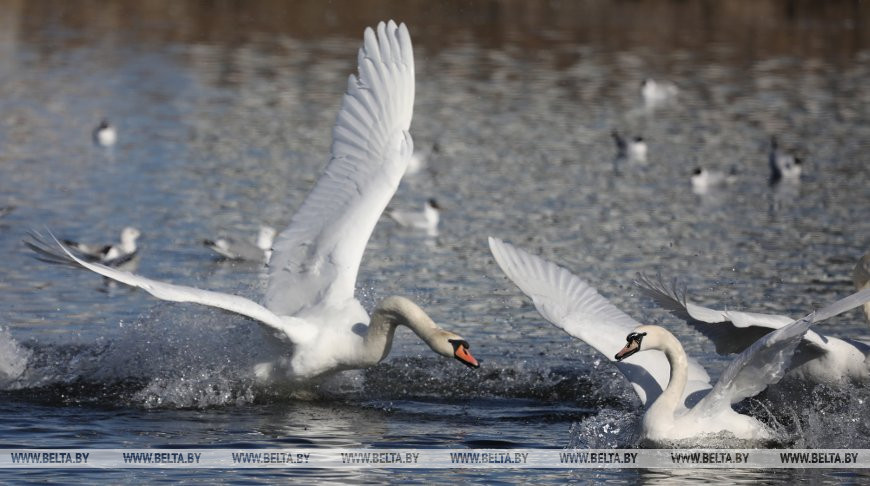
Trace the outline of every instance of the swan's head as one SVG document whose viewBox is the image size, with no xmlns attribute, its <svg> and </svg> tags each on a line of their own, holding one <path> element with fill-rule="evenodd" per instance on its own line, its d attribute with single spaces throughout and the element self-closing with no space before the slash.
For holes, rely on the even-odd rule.
<svg viewBox="0 0 870 486">
<path fill-rule="evenodd" d="M 480 363 L 472 356 L 469 350 L 470 346 L 468 342 L 460 336 L 448 331 L 444 331 L 430 343 L 435 351 L 447 357 L 452 357 L 464 364 L 472 368 L 478 368 Z"/>
<path fill-rule="evenodd" d="M 644 338 L 649 333 L 636 330 L 627 335 L 626 339 L 627 343 L 615 356 L 616 361 L 620 361 L 642 350 L 642 343 Z"/>
</svg>

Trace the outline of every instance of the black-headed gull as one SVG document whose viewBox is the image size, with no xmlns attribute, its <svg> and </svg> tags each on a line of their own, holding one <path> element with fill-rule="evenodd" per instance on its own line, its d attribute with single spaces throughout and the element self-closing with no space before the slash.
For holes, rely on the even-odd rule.
<svg viewBox="0 0 870 486">
<path fill-rule="evenodd" d="M 266 263 L 271 255 L 273 242 L 277 233 L 275 229 L 269 226 L 261 226 L 255 242 L 224 237 L 213 240 L 207 239 L 203 241 L 204 245 L 208 247 L 226 259 L 235 260 L 239 260 Z"/>
</svg>

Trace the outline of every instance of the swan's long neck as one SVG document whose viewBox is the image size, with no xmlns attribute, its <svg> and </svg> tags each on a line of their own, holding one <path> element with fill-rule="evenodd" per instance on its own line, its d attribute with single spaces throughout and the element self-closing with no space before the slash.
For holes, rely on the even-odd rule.
<svg viewBox="0 0 870 486">
<path fill-rule="evenodd" d="M 680 402 L 686 387 L 688 376 L 688 358 L 680 342 L 669 332 L 663 332 L 660 338 L 661 342 L 657 348 L 663 351 L 670 367 L 670 375 L 668 384 L 663 392 L 650 408 L 649 412 L 655 415 L 666 414 L 672 418 Z"/>
<path fill-rule="evenodd" d="M 363 351 L 364 359 L 373 365 L 385 358 L 390 352 L 395 331 L 398 325 L 403 325 L 411 329 L 425 342 L 435 350 L 434 338 L 443 331 L 422 309 L 411 301 L 402 297 L 393 296 L 384 299 L 372 313 L 367 333 L 364 339 Z"/>
</svg>

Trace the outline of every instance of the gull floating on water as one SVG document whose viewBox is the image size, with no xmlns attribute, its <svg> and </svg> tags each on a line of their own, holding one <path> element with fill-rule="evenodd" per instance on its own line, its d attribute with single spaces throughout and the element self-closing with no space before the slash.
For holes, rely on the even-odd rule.
<svg viewBox="0 0 870 486">
<path fill-rule="evenodd" d="M 656 81 L 650 78 L 645 78 L 641 84 L 641 94 L 646 107 L 651 108 L 661 105 L 673 99 L 678 93 L 678 89 L 676 85 L 669 81 Z"/>
<path fill-rule="evenodd" d="M 239 296 L 161 282 L 80 259 L 59 242 L 61 257 L 104 276 L 144 290 L 156 297 L 167 301 L 196 303 L 228 310 L 256 320 L 293 345 L 292 352 L 273 361 L 258 364 L 254 372 L 262 380 L 282 379 L 305 380 L 336 371 L 374 366 L 388 355 L 397 326 L 408 326 L 435 352 L 473 367 L 478 366 L 465 339 L 441 328 L 418 306 L 406 297 L 390 296 L 380 301 L 370 317 L 354 294 L 359 265 L 368 240 L 382 212 L 395 193 L 413 150 L 410 128 L 415 93 L 414 64 L 411 40 L 406 26 L 380 22 L 376 31 L 367 27 L 358 57 L 358 77 L 351 74 L 333 132 L 330 161 L 288 226 L 274 242 L 268 285 L 262 305 Z"/>
<path fill-rule="evenodd" d="M 103 119 L 99 125 L 93 130 L 93 140 L 96 145 L 103 147 L 111 147 L 117 142 L 117 135 L 116 128 L 107 121 L 109 120 Z"/>
<path fill-rule="evenodd" d="M 708 434 L 729 433 L 739 439 L 765 440 L 773 437 L 773 432 L 758 419 L 735 412 L 731 405 L 758 394 L 768 386 L 780 380 L 791 359 L 792 353 L 811 324 L 853 308 L 870 299 L 870 289 L 854 294 L 800 320 L 793 321 L 759 339 L 732 360 L 715 385 L 711 386 L 709 376 L 696 360 L 687 356 L 678 340 L 669 332 L 660 326 L 642 325 L 614 306 L 587 283 L 563 268 L 494 238 L 489 238 L 490 249 L 498 264 L 509 278 L 530 298 L 541 315 L 557 327 L 590 345 L 603 354 L 616 360 L 616 366 L 631 383 L 646 408 L 641 427 L 641 438 L 659 443 L 692 438 Z"/>
<path fill-rule="evenodd" d="M 726 310 L 717 310 L 697 305 L 688 301 L 685 291 L 678 288 L 675 282 L 669 286 L 660 279 L 656 281 L 642 275 L 637 282 L 640 290 L 673 315 L 685 321 L 707 337 L 715 344 L 718 354 L 742 353 L 761 337 L 791 324 L 795 320 L 788 316 Z M 809 330 L 795 351 L 795 356 L 787 370 L 787 376 L 794 379 L 814 383 L 843 385 L 849 383 L 870 381 L 870 346 L 857 340 L 839 338 L 824 334 L 816 330 Z M 862 286 L 857 286 L 859 291 L 870 294 L 866 284 Z M 817 315 L 816 322 L 822 318 Z"/>
<path fill-rule="evenodd" d="M 642 136 L 635 136 L 629 141 L 625 140 L 620 134 L 619 132 L 614 130 L 611 135 L 616 145 L 617 151 L 617 157 L 622 158 L 626 158 L 632 161 L 643 163 L 647 161 L 647 145 Z"/>
<path fill-rule="evenodd" d="M 11 212 L 17 207 L 15 206 L 2 206 L 4 207 L 0 207 L 0 218 L 4 217 L 5 216 Z"/>
<path fill-rule="evenodd" d="M 423 210 L 419 212 L 392 210 L 385 213 L 400 226 L 424 230 L 430 234 L 436 234 L 440 218 L 440 212 L 442 209 L 435 199 L 430 198 L 424 205 Z"/>
<path fill-rule="evenodd" d="M 439 148 L 438 143 L 433 143 L 431 147 L 427 150 L 415 150 L 410 159 L 405 174 L 407 176 L 415 175 L 421 172 L 427 168 L 428 162 L 432 155 L 439 152 Z"/>
<path fill-rule="evenodd" d="M 256 241 L 253 243 L 246 240 L 239 240 L 231 238 L 219 238 L 215 240 L 203 240 L 204 245 L 208 247 L 226 259 L 235 260 L 243 260 L 255 262 L 268 262 L 272 252 L 272 247 L 274 239 L 277 233 L 275 229 L 269 226 L 262 226 L 259 231 Z"/>
<path fill-rule="evenodd" d="M 775 184 L 781 181 L 794 182 L 799 182 L 802 170 L 802 161 L 793 155 L 785 152 L 780 149 L 776 137 L 772 136 L 770 141 L 769 162 L 771 171 L 770 184 Z"/>
<path fill-rule="evenodd" d="M 736 181 L 736 175 L 732 172 L 727 174 L 722 172 L 709 170 L 698 166 L 693 172 L 691 179 L 691 183 L 693 192 L 700 195 L 705 194 L 712 189 L 718 188 L 732 183 Z"/>
</svg>

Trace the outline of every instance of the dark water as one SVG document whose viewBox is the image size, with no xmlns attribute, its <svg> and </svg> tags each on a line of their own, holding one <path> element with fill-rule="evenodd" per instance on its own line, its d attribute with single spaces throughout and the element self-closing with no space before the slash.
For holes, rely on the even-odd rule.
<svg viewBox="0 0 870 486">
<path fill-rule="evenodd" d="M 499 236 L 572 269 L 639 321 L 666 324 L 716 377 L 725 364 L 710 343 L 639 296 L 630 283 L 640 271 L 681 278 L 699 304 L 799 315 L 851 292 L 851 267 L 870 246 L 870 84 L 870 6 L 865 2 L 294 2 L 29 2 L 0 0 L 0 205 L 17 207 L 0 221 L 0 314 L 3 368 L 22 372 L 0 391 L 0 438 L 10 447 L 505 447 L 630 446 L 639 408 L 630 389 L 600 355 L 544 322 L 495 265 L 486 248 L 486 236 Z M 446 208 L 435 239 L 381 221 L 368 246 L 360 273 L 360 297 L 369 308 L 389 294 L 415 298 L 436 321 L 468 338 L 484 366 L 475 372 L 433 355 L 409 332 L 400 332 L 390 358 L 373 369 L 344 373 L 304 390 L 260 387 L 247 372 L 272 343 L 260 328 L 245 319 L 198 307 L 157 302 L 142 292 L 105 284 L 96 275 L 38 263 L 20 243 L 30 229 L 47 227 L 64 237 L 108 242 L 130 223 L 143 231 L 136 271 L 149 277 L 256 297 L 265 278 L 259 266 L 217 262 L 200 241 L 218 234 L 253 235 L 260 224 L 284 227 L 326 162 L 332 123 L 365 26 L 390 18 L 408 23 L 415 46 L 418 90 L 412 131 L 418 149 L 439 145 L 423 173 L 406 179 L 390 206 L 414 209 L 433 196 Z M 812 390 L 800 404 L 766 399 L 746 406 L 782 433 L 782 446 L 870 449 L 866 389 Z M 736 471 L 535 471 L 535 480 L 662 481 L 840 480 L 863 472 Z M 105 480 L 270 481 L 300 472 L 168 471 L 3 471 L 3 479 L 74 482 Z M 766 149 L 771 135 L 805 160 L 802 182 L 769 187 Z M 303 481 L 437 481 L 443 473 L 424 471 L 308 471 Z M 639 98 L 641 79 L 670 79 L 681 89 L 675 102 L 648 111 Z M 704 195 L 693 194 L 688 177 L 698 165 L 738 174 L 735 184 Z M 613 129 L 648 140 L 647 164 L 614 161 Z M 824 333 L 849 337 L 868 336 L 867 321 L 855 310 L 824 324 Z M 110 151 L 93 147 L 89 131 L 105 116 L 119 126 L 119 143 Z M 525 482 L 529 472 L 451 472 L 463 482 Z"/>
</svg>

